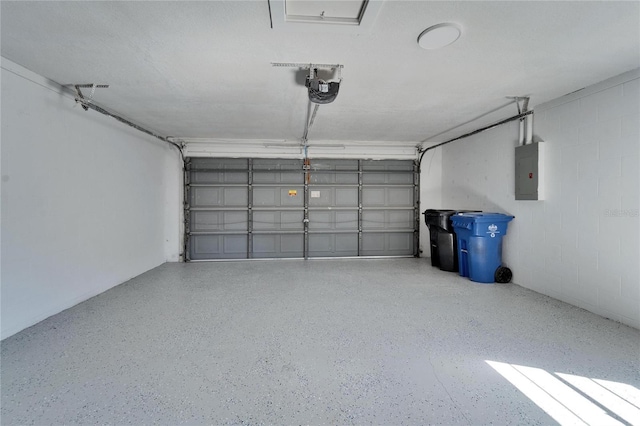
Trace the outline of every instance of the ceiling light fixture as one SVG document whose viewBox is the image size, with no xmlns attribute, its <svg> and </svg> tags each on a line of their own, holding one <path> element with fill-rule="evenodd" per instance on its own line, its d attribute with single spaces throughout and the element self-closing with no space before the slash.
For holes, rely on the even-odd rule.
<svg viewBox="0 0 640 426">
<path fill-rule="evenodd" d="M 441 48 L 449 45 L 456 41 L 461 36 L 461 29 L 457 24 L 449 23 L 441 23 L 428 28 L 421 33 L 418 38 L 418 43 L 421 48 L 431 50 Z"/>
</svg>

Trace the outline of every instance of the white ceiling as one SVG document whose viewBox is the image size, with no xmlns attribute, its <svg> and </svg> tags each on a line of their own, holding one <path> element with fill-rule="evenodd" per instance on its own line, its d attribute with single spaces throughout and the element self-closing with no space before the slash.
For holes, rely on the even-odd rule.
<svg viewBox="0 0 640 426">
<path fill-rule="evenodd" d="M 295 69 L 271 67 L 271 62 L 343 63 L 341 91 L 335 102 L 320 107 L 308 140 L 373 141 L 421 141 L 443 132 L 434 142 L 517 112 L 514 104 L 465 126 L 446 131 L 506 104 L 506 96 L 529 95 L 533 106 L 640 66 L 640 2 L 541 2 L 534 1 L 482 2 L 384 1 L 368 34 L 308 29 L 294 32 L 271 27 L 269 1 L 257 1 L 161 2 L 1 2 L 1 52 L 4 57 L 61 84 L 84 83 L 107 83 L 111 88 L 96 90 L 95 101 L 163 135 L 190 138 L 298 140 L 302 136 L 307 112 L 307 93 Z M 440 50 L 421 50 L 416 39 L 425 28 L 443 22 L 456 22 L 464 31 L 458 42 Z"/>
</svg>

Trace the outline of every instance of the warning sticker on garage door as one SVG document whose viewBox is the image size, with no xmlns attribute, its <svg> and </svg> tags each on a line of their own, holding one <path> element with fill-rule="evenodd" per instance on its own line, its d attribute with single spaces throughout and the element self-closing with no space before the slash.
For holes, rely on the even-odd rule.
<svg viewBox="0 0 640 426">
<path fill-rule="evenodd" d="M 289 190 L 288 193 L 289 196 L 294 197 L 292 196 L 297 196 L 297 190 Z"/>
<path fill-rule="evenodd" d="M 311 198 L 320 198 L 320 191 L 311 191 Z"/>
</svg>

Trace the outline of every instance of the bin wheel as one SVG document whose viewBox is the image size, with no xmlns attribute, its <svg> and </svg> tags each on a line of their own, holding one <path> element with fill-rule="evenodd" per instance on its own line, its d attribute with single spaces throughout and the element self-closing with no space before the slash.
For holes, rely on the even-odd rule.
<svg viewBox="0 0 640 426">
<path fill-rule="evenodd" d="M 509 268 L 501 266 L 496 269 L 494 276 L 495 282 L 500 283 L 507 283 L 511 282 L 513 276 L 512 272 Z"/>
</svg>

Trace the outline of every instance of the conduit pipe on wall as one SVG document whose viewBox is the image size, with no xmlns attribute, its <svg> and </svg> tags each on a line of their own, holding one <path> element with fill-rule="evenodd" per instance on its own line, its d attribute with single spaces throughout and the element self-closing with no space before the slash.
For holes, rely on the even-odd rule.
<svg viewBox="0 0 640 426">
<path fill-rule="evenodd" d="M 473 131 L 460 136 L 435 145 L 429 147 L 420 151 L 420 155 L 418 163 L 418 167 L 420 168 L 422 160 L 426 152 L 439 147 L 453 142 L 458 140 L 472 136 L 485 131 L 489 130 L 506 123 L 517 120 L 523 119 L 528 116 L 533 115 L 533 109 L 528 111 L 522 112 L 517 115 L 511 117 Z"/>
<path fill-rule="evenodd" d="M 531 144 L 533 141 L 533 127 L 534 115 L 532 114 L 525 118 L 525 125 L 526 131 L 525 140 L 525 144 Z"/>
<path fill-rule="evenodd" d="M 178 149 L 184 166 L 185 160 L 183 149 L 178 143 L 174 142 L 168 137 L 162 136 L 130 121 L 91 102 L 91 99 L 84 98 L 80 90 L 79 85 L 75 85 L 76 93 L 75 102 L 80 103 L 84 110 L 91 109 L 102 114 L 113 118 L 120 122 L 169 144 Z"/>
<path fill-rule="evenodd" d="M 533 115 L 530 115 L 520 119 L 519 133 L 519 137 L 518 141 L 519 145 L 524 145 L 532 143 L 533 135 Z M 515 99 L 518 106 L 518 113 L 527 112 L 528 110 L 529 97 L 525 97 L 521 98 L 516 97 Z M 519 100 L 522 99 L 523 101 L 522 112 L 520 109 Z"/>
</svg>

